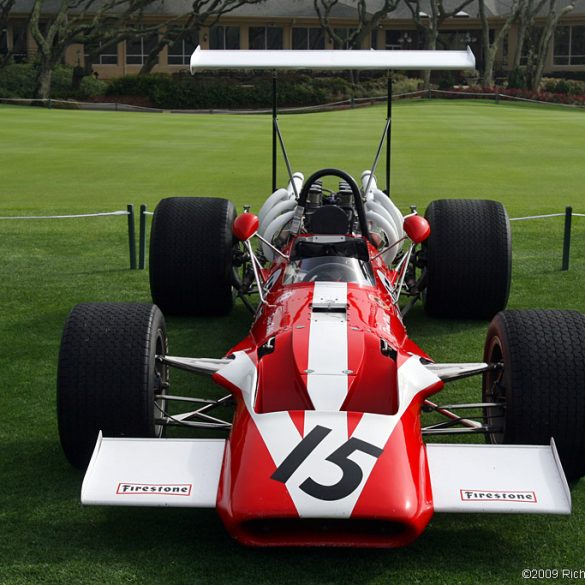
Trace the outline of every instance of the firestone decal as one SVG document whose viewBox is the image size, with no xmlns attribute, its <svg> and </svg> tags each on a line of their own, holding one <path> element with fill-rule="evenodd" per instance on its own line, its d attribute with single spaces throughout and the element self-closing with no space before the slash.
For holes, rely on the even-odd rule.
<svg viewBox="0 0 585 585">
<path fill-rule="evenodd" d="M 498 502 L 509 502 L 507 501 L 530 503 L 537 503 L 537 498 L 535 492 L 531 491 L 497 491 L 467 490 L 461 489 L 460 494 L 461 500 L 465 502 L 491 501 Z"/>
<path fill-rule="evenodd" d="M 153 495 L 176 496 L 188 496 L 191 494 L 192 484 L 146 484 L 122 482 L 118 484 L 116 492 L 117 495 Z"/>
</svg>

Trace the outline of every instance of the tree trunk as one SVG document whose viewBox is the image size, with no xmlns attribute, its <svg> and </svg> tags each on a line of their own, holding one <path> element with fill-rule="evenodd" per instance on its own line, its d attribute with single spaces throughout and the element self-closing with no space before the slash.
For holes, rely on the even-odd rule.
<svg viewBox="0 0 585 585">
<path fill-rule="evenodd" d="M 438 37 L 438 27 L 433 27 L 427 31 L 427 41 L 426 46 L 427 50 L 436 50 L 437 43 Z M 431 70 L 425 70 L 423 73 L 423 86 L 426 91 L 431 90 Z"/>
<path fill-rule="evenodd" d="M 492 45 L 485 51 L 484 56 L 483 88 L 490 88 L 494 86 L 494 71 L 495 59 L 497 51 L 497 45 Z"/>
<path fill-rule="evenodd" d="M 43 57 L 39 63 L 39 68 L 37 76 L 36 84 L 35 97 L 41 99 L 46 99 L 50 98 L 51 91 L 52 71 L 52 63 Z"/>
<path fill-rule="evenodd" d="M 558 13 L 554 9 L 554 0 L 551 0 L 549 6 L 549 15 L 541 34 L 536 52 L 536 56 L 532 68 L 531 83 L 530 88 L 534 91 L 538 91 L 543 75 L 545 66 L 553 36 L 560 19 L 566 14 L 574 9 L 574 2 L 562 8 Z"/>
<path fill-rule="evenodd" d="M 517 44 L 513 62 L 512 67 L 514 69 L 520 67 L 523 49 L 526 38 L 526 35 L 528 26 L 526 21 L 521 21 L 518 28 L 517 40 Z"/>
</svg>

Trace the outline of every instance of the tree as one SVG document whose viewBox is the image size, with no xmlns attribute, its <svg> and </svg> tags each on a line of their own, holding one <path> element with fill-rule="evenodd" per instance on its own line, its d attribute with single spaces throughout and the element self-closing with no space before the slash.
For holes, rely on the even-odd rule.
<svg viewBox="0 0 585 585">
<path fill-rule="evenodd" d="M 180 42 L 194 32 L 198 32 L 203 25 L 212 26 L 217 22 L 220 17 L 246 4 L 258 4 L 265 0 L 192 0 L 191 11 L 160 26 L 159 31 L 158 41 L 148 55 L 139 73 L 141 75 L 150 73 L 157 63 L 160 52 L 166 47 L 172 47 L 176 43 Z"/>
<path fill-rule="evenodd" d="M 512 25 L 518 18 L 522 6 L 523 0 L 513 0 L 511 7 L 501 27 L 494 36 L 493 41 L 490 42 L 490 28 L 485 9 L 486 0 L 478 0 L 479 4 L 479 16 L 482 27 L 482 40 L 484 61 L 483 68 L 483 87 L 492 87 L 494 84 L 494 69 L 496 56 L 503 40 L 508 33 Z"/>
<path fill-rule="evenodd" d="M 124 11 L 116 16 L 112 15 L 102 21 L 83 39 L 84 49 L 84 56 L 83 65 L 79 64 L 75 67 L 72 82 L 72 89 L 77 90 L 84 78 L 93 75 L 93 64 L 97 61 L 100 54 L 116 48 L 118 43 L 141 36 L 146 32 L 142 25 L 140 8 L 135 14 L 128 14 Z M 156 32 L 159 25 L 150 27 L 149 31 Z"/>
<path fill-rule="evenodd" d="M 0 35 L 4 34 L 3 33 L 7 35 L 8 24 L 8 20 L 9 14 L 14 6 L 16 0 L 0 0 Z M 6 44 L 6 50 L 4 54 L 0 54 L 0 67 L 4 66 L 9 62 L 10 58 L 10 51 L 7 44 Z M 6 38 L 6 43 L 7 43 L 7 36 Z"/>
<path fill-rule="evenodd" d="M 532 40 L 526 38 L 528 34 L 534 27 L 534 23 L 535 17 L 539 14 L 546 4 L 547 0 L 521 0 L 517 18 L 518 25 L 516 50 L 512 64 L 513 68 L 520 67 L 525 45 L 533 45 Z"/>
<path fill-rule="evenodd" d="M 112 23 L 124 24 L 124 26 L 134 18 L 139 18 L 144 8 L 155 0 L 105 0 L 101 2 L 94 0 L 60 0 L 55 10 L 50 13 L 43 10 L 45 0 L 34 0 L 30 21 L 30 30 L 37 46 L 38 56 L 38 67 L 36 97 L 44 99 L 50 97 L 52 70 L 62 60 L 66 50 L 71 44 L 77 43 L 98 45 L 100 39 L 106 35 L 115 35 L 117 29 Z"/>
<path fill-rule="evenodd" d="M 450 9 L 445 8 L 445 0 L 429 0 L 423 6 L 431 12 L 427 13 L 421 9 L 421 0 L 406 0 L 406 3 L 411 13 L 416 26 L 423 33 L 424 43 L 424 48 L 428 50 L 436 50 L 440 27 L 446 19 L 453 17 L 475 0 L 461 0 L 457 5 Z M 425 88 L 430 89 L 430 70 L 426 70 L 423 75 Z"/>
<path fill-rule="evenodd" d="M 336 47 L 343 48 L 359 49 L 364 39 L 370 35 L 372 30 L 376 30 L 381 21 L 398 6 L 400 0 L 383 0 L 376 11 L 368 11 L 367 0 L 355 0 L 357 12 L 358 22 L 357 27 L 350 30 L 346 36 L 340 35 L 330 21 L 335 8 L 339 4 L 339 0 L 314 0 L 314 7 L 322 27 L 333 41 Z"/>
<path fill-rule="evenodd" d="M 547 56 L 549 51 L 554 32 L 561 18 L 575 8 L 575 0 L 571 0 L 568 4 L 560 8 L 557 5 L 559 0 L 548 0 L 548 8 L 546 14 L 546 19 L 542 26 L 538 26 L 535 21 L 535 17 L 541 10 L 529 14 L 529 18 L 523 40 L 527 50 L 527 62 L 525 74 L 527 87 L 537 92 L 542 79 Z M 546 0 L 538 3 L 541 7 L 547 4 Z M 523 47 L 519 46 L 517 53 L 522 54 Z M 527 0 L 527 4 L 533 4 L 532 0 Z"/>
</svg>

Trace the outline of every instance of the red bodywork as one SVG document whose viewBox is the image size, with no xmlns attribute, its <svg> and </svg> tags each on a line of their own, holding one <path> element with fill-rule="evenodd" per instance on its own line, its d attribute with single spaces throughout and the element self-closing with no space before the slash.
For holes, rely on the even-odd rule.
<svg viewBox="0 0 585 585">
<path fill-rule="evenodd" d="M 253 545 L 301 546 L 305 545 L 393 547 L 409 544 L 423 531 L 434 511 L 424 443 L 420 432 L 420 411 L 423 399 L 442 388 L 443 382 L 426 372 L 419 359 L 430 359 L 408 336 L 390 293 L 396 284 L 398 273 L 389 270 L 368 243 L 376 286 L 347 283 L 346 310 L 316 312 L 314 298 L 316 287 L 327 283 L 282 284 L 287 260 L 279 259 L 263 277 L 276 276 L 248 336 L 227 354 L 237 356 L 236 362 L 246 364 L 248 375 L 215 374 L 214 380 L 231 391 L 237 401 L 232 431 L 226 447 L 217 500 L 218 511 L 229 532 L 242 543 Z M 347 356 L 338 356 L 345 369 L 327 378 L 328 371 L 317 381 L 327 390 L 328 379 L 335 379 L 345 393 L 340 408 L 322 410 L 311 400 L 309 375 L 316 375 L 309 367 L 312 352 L 328 350 L 324 342 L 312 339 L 324 312 L 332 323 L 333 330 L 347 336 Z M 336 355 L 325 357 L 335 363 Z M 274 347 L 265 349 L 271 339 Z"/>
</svg>

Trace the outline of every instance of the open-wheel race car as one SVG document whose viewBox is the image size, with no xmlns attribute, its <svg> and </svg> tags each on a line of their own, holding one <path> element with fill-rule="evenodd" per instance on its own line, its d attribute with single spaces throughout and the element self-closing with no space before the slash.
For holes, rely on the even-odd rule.
<svg viewBox="0 0 585 585">
<path fill-rule="evenodd" d="M 438 200 L 429 205 L 423 218 L 412 208 L 405 216 L 378 186 L 374 172 L 390 127 L 389 115 L 372 168 L 361 175 L 361 186 L 344 170 L 325 168 L 308 176 L 292 172 L 274 111 L 274 146 L 280 141 L 289 176 L 288 187 L 274 190 L 256 215 L 247 210 L 238 216 L 231 201 L 214 198 L 172 198 L 161 200 L 154 213 L 150 247 L 150 284 L 154 304 L 92 303 L 75 306 L 64 327 L 58 370 L 58 414 L 60 438 L 66 456 L 74 466 L 87 469 L 80 498 L 85 505 L 216 507 L 229 533 L 242 543 L 253 545 L 311 545 L 393 547 L 409 544 L 424 530 L 434 512 L 570 513 L 571 498 L 566 478 L 576 479 L 585 474 L 585 316 L 572 311 L 505 311 L 510 288 L 511 242 L 508 216 L 500 203 L 483 200 Z M 471 52 L 259 51 L 197 51 L 192 58 L 192 70 L 223 67 L 396 69 L 473 68 Z M 175 315 L 227 315 L 238 298 L 254 313 L 250 333 L 220 358 L 177 357 L 169 353 L 163 312 Z M 416 301 L 434 318 L 491 319 L 482 361 L 475 363 L 437 363 L 408 337 L 403 319 Z M 209 377 L 227 392 L 220 399 L 173 395 L 169 373 L 173 368 Z M 448 382 L 471 376 L 482 377 L 482 397 L 472 404 L 439 404 L 435 397 Z M 467 434 L 484 434 L 487 444 L 425 443 L 425 436 Z M 203 438 L 164 438 L 166 428 L 176 426 L 208 434 Z M 422 425 L 421 412 L 434 413 L 429 424 Z"/>
</svg>

